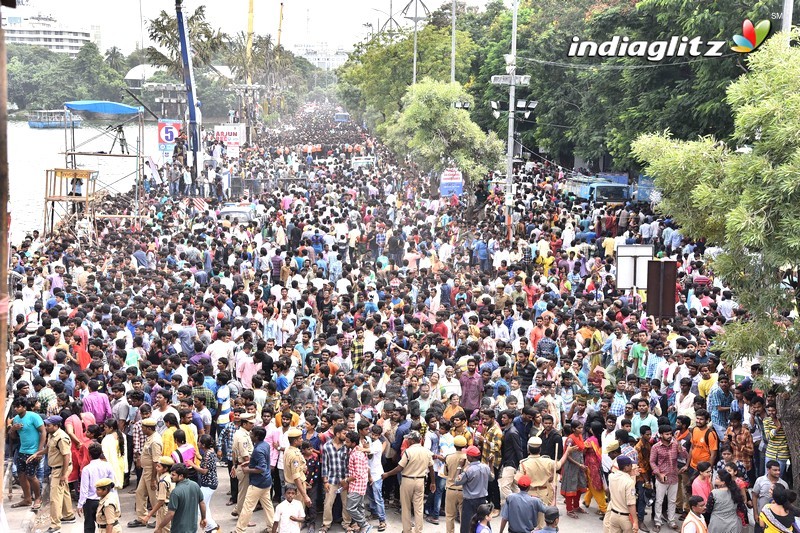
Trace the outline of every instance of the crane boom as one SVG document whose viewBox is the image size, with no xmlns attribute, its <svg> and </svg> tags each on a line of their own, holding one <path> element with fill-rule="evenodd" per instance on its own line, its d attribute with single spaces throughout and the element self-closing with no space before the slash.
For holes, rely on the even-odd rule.
<svg viewBox="0 0 800 533">
<path fill-rule="evenodd" d="M 176 17 L 178 29 L 183 70 L 183 78 L 187 94 L 188 122 L 188 132 L 187 139 L 192 157 L 192 169 L 193 177 L 196 179 L 198 175 L 198 159 L 197 154 L 200 149 L 199 128 L 197 112 L 197 99 L 193 72 L 191 47 L 189 42 L 188 27 L 187 22 L 182 11 L 182 4 L 183 0 L 176 0 Z"/>
<path fill-rule="evenodd" d="M 279 21 L 279 23 L 277 37 L 277 43 L 276 47 L 280 47 L 281 41 L 282 28 L 283 14 L 283 10 L 284 4 L 282 1 L 280 4 Z"/>
</svg>

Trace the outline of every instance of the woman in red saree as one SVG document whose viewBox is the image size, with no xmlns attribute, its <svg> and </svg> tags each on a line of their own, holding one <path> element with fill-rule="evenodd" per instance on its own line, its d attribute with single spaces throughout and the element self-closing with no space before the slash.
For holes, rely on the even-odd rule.
<svg viewBox="0 0 800 533">
<path fill-rule="evenodd" d="M 586 511 L 580 508 L 580 495 L 587 491 L 587 468 L 584 462 L 584 453 L 586 446 L 582 436 L 583 426 L 579 421 L 571 421 L 571 430 L 565 442 L 565 450 L 574 447 L 574 451 L 569 454 L 562 470 L 561 494 L 565 497 L 567 516 L 578 519 L 577 513 L 586 513 Z"/>
<path fill-rule="evenodd" d="M 85 434 L 85 428 L 96 423 L 94 415 L 88 412 L 82 412 L 82 407 L 79 400 L 70 405 L 68 411 L 71 413 L 65 417 L 65 430 L 71 441 L 71 451 L 73 467 L 68 478 L 68 483 L 79 482 L 81 471 L 90 461 L 88 450 L 88 446 L 91 441 L 90 437 Z M 62 397 L 61 393 L 58 398 L 59 402 L 65 401 L 65 407 L 69 406 Z"/>
<path fill-rule="evenodd" d="M 596 501 L 599 509 L 597 513 L 602 516 L 607 512 L 607 504 L 601 470 L 602 454 L 601 443 L 602 427 L 598 424 L 593 424 L 590 429 L 590 436 L 585 440 L 584 459 L 584 463 L 588 469 L 587 473 L 588 489 L 584 498 L 584 505 L 588 508 L 593 498 Z"/>
</svg>

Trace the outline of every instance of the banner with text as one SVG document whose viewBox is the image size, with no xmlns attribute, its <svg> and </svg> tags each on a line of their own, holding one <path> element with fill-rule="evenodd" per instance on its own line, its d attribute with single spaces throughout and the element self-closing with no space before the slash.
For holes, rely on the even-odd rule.
<svg viewBox="0 0 800 533">
<path fill-rule="evenodd" d="M 440 179 L 439 192 L 442 197 L 451 196 L 454 194 L 458 196 L 463 195 L 463 185 L 464 185 L 462 172 L 455 168 L 448 168 L 443 171 Z"/>
<path fill-rule="evenodd" d="M 214 135 L 216 140 L 222 142 L 227 147 L 243 145 L 246 141 L 245 129 L 245 125 L 240 123 L 235 123 L 231 124 L 225 124 L 214 126 Z"/>
</svg>

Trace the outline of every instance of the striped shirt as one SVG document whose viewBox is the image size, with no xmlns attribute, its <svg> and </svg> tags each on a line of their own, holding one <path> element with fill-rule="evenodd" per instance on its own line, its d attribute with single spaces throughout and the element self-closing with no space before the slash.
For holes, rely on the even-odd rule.
<svg viewBox="0 0 800 533">
<path fill-rule="evenodd" d="M 333 485 L 338 484 L 343 478 L 347 477 L 348 461 L 348 448 L 343 444 L 337 449 L 332 438 L 324 444 L 322 451 L 322 471 L 323 481 Z"/>
<path fill-rule="evenodd" d="M 766 417 L 763 422 L 764 426 L 764 432 L 767 439 L 766 458 L 771 459 L 787 460 L 790 458 L 787 437 L 782 425 L 779 429 L 772 417 Z"/>
</svg>

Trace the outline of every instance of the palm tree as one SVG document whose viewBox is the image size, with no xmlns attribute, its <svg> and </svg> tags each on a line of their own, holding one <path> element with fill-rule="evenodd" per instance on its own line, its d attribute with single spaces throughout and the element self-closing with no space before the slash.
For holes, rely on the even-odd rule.
<svg viewBox="0 0 800 533">
<path fill-rule="evenodd" d="M 126 59 L 124 55 L 121 50 L 117 46 L 113 46 L 106 51 L 105 56 L 105 61 L 108 65 L 108 66 L 117 71 L 124 74 L 123 70 L 126 68 Z"/>
<path fill-rule="evenodd" d="M 230 43 L 226 57 L 228 63 L 238 81 L 245 82 L 249 77 L 253 83 L 264 83 L 267 71 L 272 63 L 275 53 L 274 44 L 270 35 L 257 35 L 253 38 L 251 55 L 247 55 L 247 35 L 243 32 L 236 34 Z"/>
<path fill-rule="evenodd" d="M 154 65 L 165 67 L 170 74 L 180 77 L 182 73 L 182 66 L 180 42 L 176 17 L 162 10 L 158 17 L 147 22 L 149 39 L 155 43 L 158 47 L 148 47 L 147 52 L 148 61 Z M 205 6 L 201 5 L 186 19 L 189 33 L 189 39 L 193 54 L 192 59 L 194 67 L 198 68 L 211 65 L 212 57 L 225 46 L 227 37 L 221 30 L 215 29 L 206 21 L 205 12 Z"/>
</svg>

